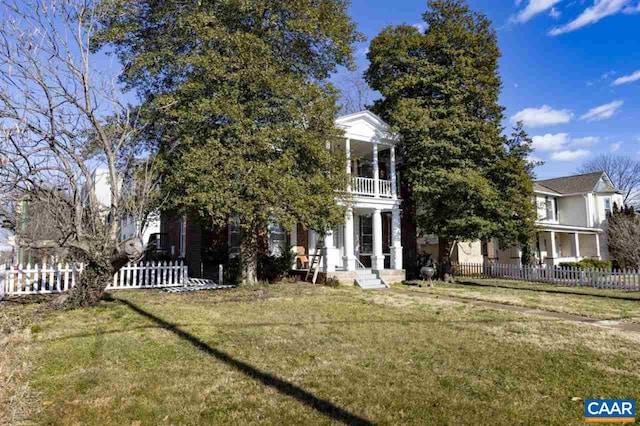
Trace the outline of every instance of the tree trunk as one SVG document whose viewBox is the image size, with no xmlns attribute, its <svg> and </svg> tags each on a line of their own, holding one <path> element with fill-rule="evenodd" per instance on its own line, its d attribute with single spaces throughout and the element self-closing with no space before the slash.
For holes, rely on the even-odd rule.
<svg viewBox="0 0 640 426">
<path fill-rule="evenodd" d="M 113 279 L 113 274 L 117 271 L 111 266 L 111 262 L 98 261 L 90 260 L 85 266 L 85 268 L 79 278 L 75 288 L 71 292 L 67 299 L 64 302 L 63 307 L 69 309 L 95 306 L 103 296 L 106 288 Z"/>
<path fill-rule="evenodd" d="M 240 249 L 241 271 L 241 276 L 242 284 L 249 285 L 255 284 L 258 280 L 257 274 L 258 264 L 258 245 L 257 230 L 252 229 L 242 234 Z"/>
<path fill-rule="evenodd" d="M 447 238 L 439 237 L 438 270 L 438 277 L 446 282 L 453 282 L 452 274 L 453 270 L 452 266 L 451 255 L 452 242 Z"/>
<path fill-rule="evenodd" d="M 113 279 L 114 274 L 131 261 L 136 261 L 140 259 L 143 253 L 143 246 L 140 238 L 134 238 L 119 244 L 109 255 L 99 252 L 89 253 L 85 253 L 87 260 L 83 271 L 77 279 L 76 285 L 68 295 L 63 295 L 62 298 L 53 301 L 53 307 L 59 307 L 65 309 L 70 309 L 95 306 L 103 296 L 106 288 Z"/>
</svg>

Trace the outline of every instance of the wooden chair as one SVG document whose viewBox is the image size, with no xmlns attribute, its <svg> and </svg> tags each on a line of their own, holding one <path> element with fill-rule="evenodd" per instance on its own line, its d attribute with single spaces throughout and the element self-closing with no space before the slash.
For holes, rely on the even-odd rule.
<svg viewBox="0 0 640 426">
<path fill-rule="evenodd" d="M 300 255 L 297 260 L 298 260 L 300 267 L 300 269 L 308 269 L 309 267 L 309 260 L 307 256 L 305 255 Z"/>
</svg>

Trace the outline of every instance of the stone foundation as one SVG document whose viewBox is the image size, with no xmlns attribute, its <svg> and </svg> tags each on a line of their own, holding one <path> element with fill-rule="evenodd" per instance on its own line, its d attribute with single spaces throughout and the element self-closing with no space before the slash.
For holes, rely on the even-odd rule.
<svg viewBox="0 0 640 426">
<path fill-rule="evenodd" d="M 388 284 L 393 284 L 400 283 L 406 280 L 406 270 L 382 270 L 378 271 L 379 277 L 383 280 Z"/>
</svg>

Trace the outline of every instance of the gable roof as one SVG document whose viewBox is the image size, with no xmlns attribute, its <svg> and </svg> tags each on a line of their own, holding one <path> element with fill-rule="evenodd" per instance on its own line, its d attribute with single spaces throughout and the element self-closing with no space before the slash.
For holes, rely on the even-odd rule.
<svg viewBox="0 0 640 426">
<path fill-rule="evenodd" d="M 600 171 L 591 173 L 550 179 L 536 181 L 534 184 L 534 190 L 541 192 L 547 192 L 551 191 L 563 195 L 567 194 L 590 193 L 595 191 L 602 192 L 618 192 L 605 172 Z M 599 185 L 602 180 L 605 185 Z"/>
<path fill-rule="evenodd" d="M 549 193 L 555 195 L 562 195 L 552 189 L 545 186 L 536 181 L 533 184 L 534 191 L 537 192 Z"/>
<path fill-rule="evenodd" d="M 385 141 L 387 143 L 394 143 L 399 139 L 398 135 L 393 132 L 388 124 L 378 116 L 370 111 L 365 110 L 359 112 L 339 117 L 334 121 L 337 127 L 345 131 L 345 137 L 351 137 L 357 139 Z"/>
</svg>

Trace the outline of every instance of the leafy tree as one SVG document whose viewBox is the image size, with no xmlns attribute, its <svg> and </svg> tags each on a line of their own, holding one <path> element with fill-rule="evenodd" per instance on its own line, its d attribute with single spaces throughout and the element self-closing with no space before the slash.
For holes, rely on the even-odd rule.
<svg viewBox="0 0 640 426">
<path fill-rule="evenodd" d="M 148 0 L 134 2 L 123 0 L 103 0 L 102 8 L 109 13 L 97 42 L 113 46 L 126 70 L 124 81 L 142 95 L 151 113 L 150 139 L 156 141 L 166 162 L 163 184 L 174 208 L 195 210 L 213 225 L 225 226 L 232 217 L 239 217 L 242 229 L 241 248 L 243 280 L 248 283 L 256 280 L 258 241 L 270 221 L 290 229 L 297 222 L 322 232 L 343 220 L 343 211 L 336 203 L 336 189 L 346 187 L 346 175 L 343 155 L 334 149 L 328 150 L 327 143 L 340 135 L 334 127 L 337 91 L 326 82 L 329 75 L 338 65 L 352 67 L 352 44 L 361 38 L 347 14 L 348 1 L 342 0 L 303 0 L 292 2 L 266 0 L 250 2 L 230 0 L 188 2 Z"/>
<path fill-rule="evenodd" d="M 501 82 L 498 73 L 499 52 L 496 35 L 487 17 L 472 11 L 462 0 L 431 0 L 423 17 L 427 27 L 423 34 L 415 27 L 404 25 L 386 28 L 372 41 L 368 56 L 371 63 L 366 75 L 371 86 L 384 96 L 374 104 L 374 110 L 393 125 L 403 138 L 401 146 L 404 164 L 404 175 L 416 204 L 417 224 L 422 232 L 439 235 L 439 262 L 443 276 L 449 272 L 451 251 L 457 241 L 497 238 L 505 245 L 529 238 L 533 216 L 531 165 L 525 160 L 531 144 L 521 126 L 515 130 L 517 135 L 508 140 L 502 134 L 503 108 L 498 104 Z"/>
<path fill-rule="evenodd" d="M 534 260 L 534 248 L 532 244 L 535 240 L 536 230 L 535 224 L 536 216 L 534 200 L 535 196 L 533 188 L 534 168 L 543 163 L 539 161 L 530 161 L 530 155 L 533 151 L 532 140 L 525 130 L 522 122 L 518 122 L 509 138 L 505 138 L 504 149 L 498 151 L 498 157 L 492 167 L 489 176 L 501 195 L 503 204 L 500 209 L 499 226 L 495 236 L 504 247 L 517 243 L 522 251 L 522 264 L 531 264 Z"/>
</svg>

